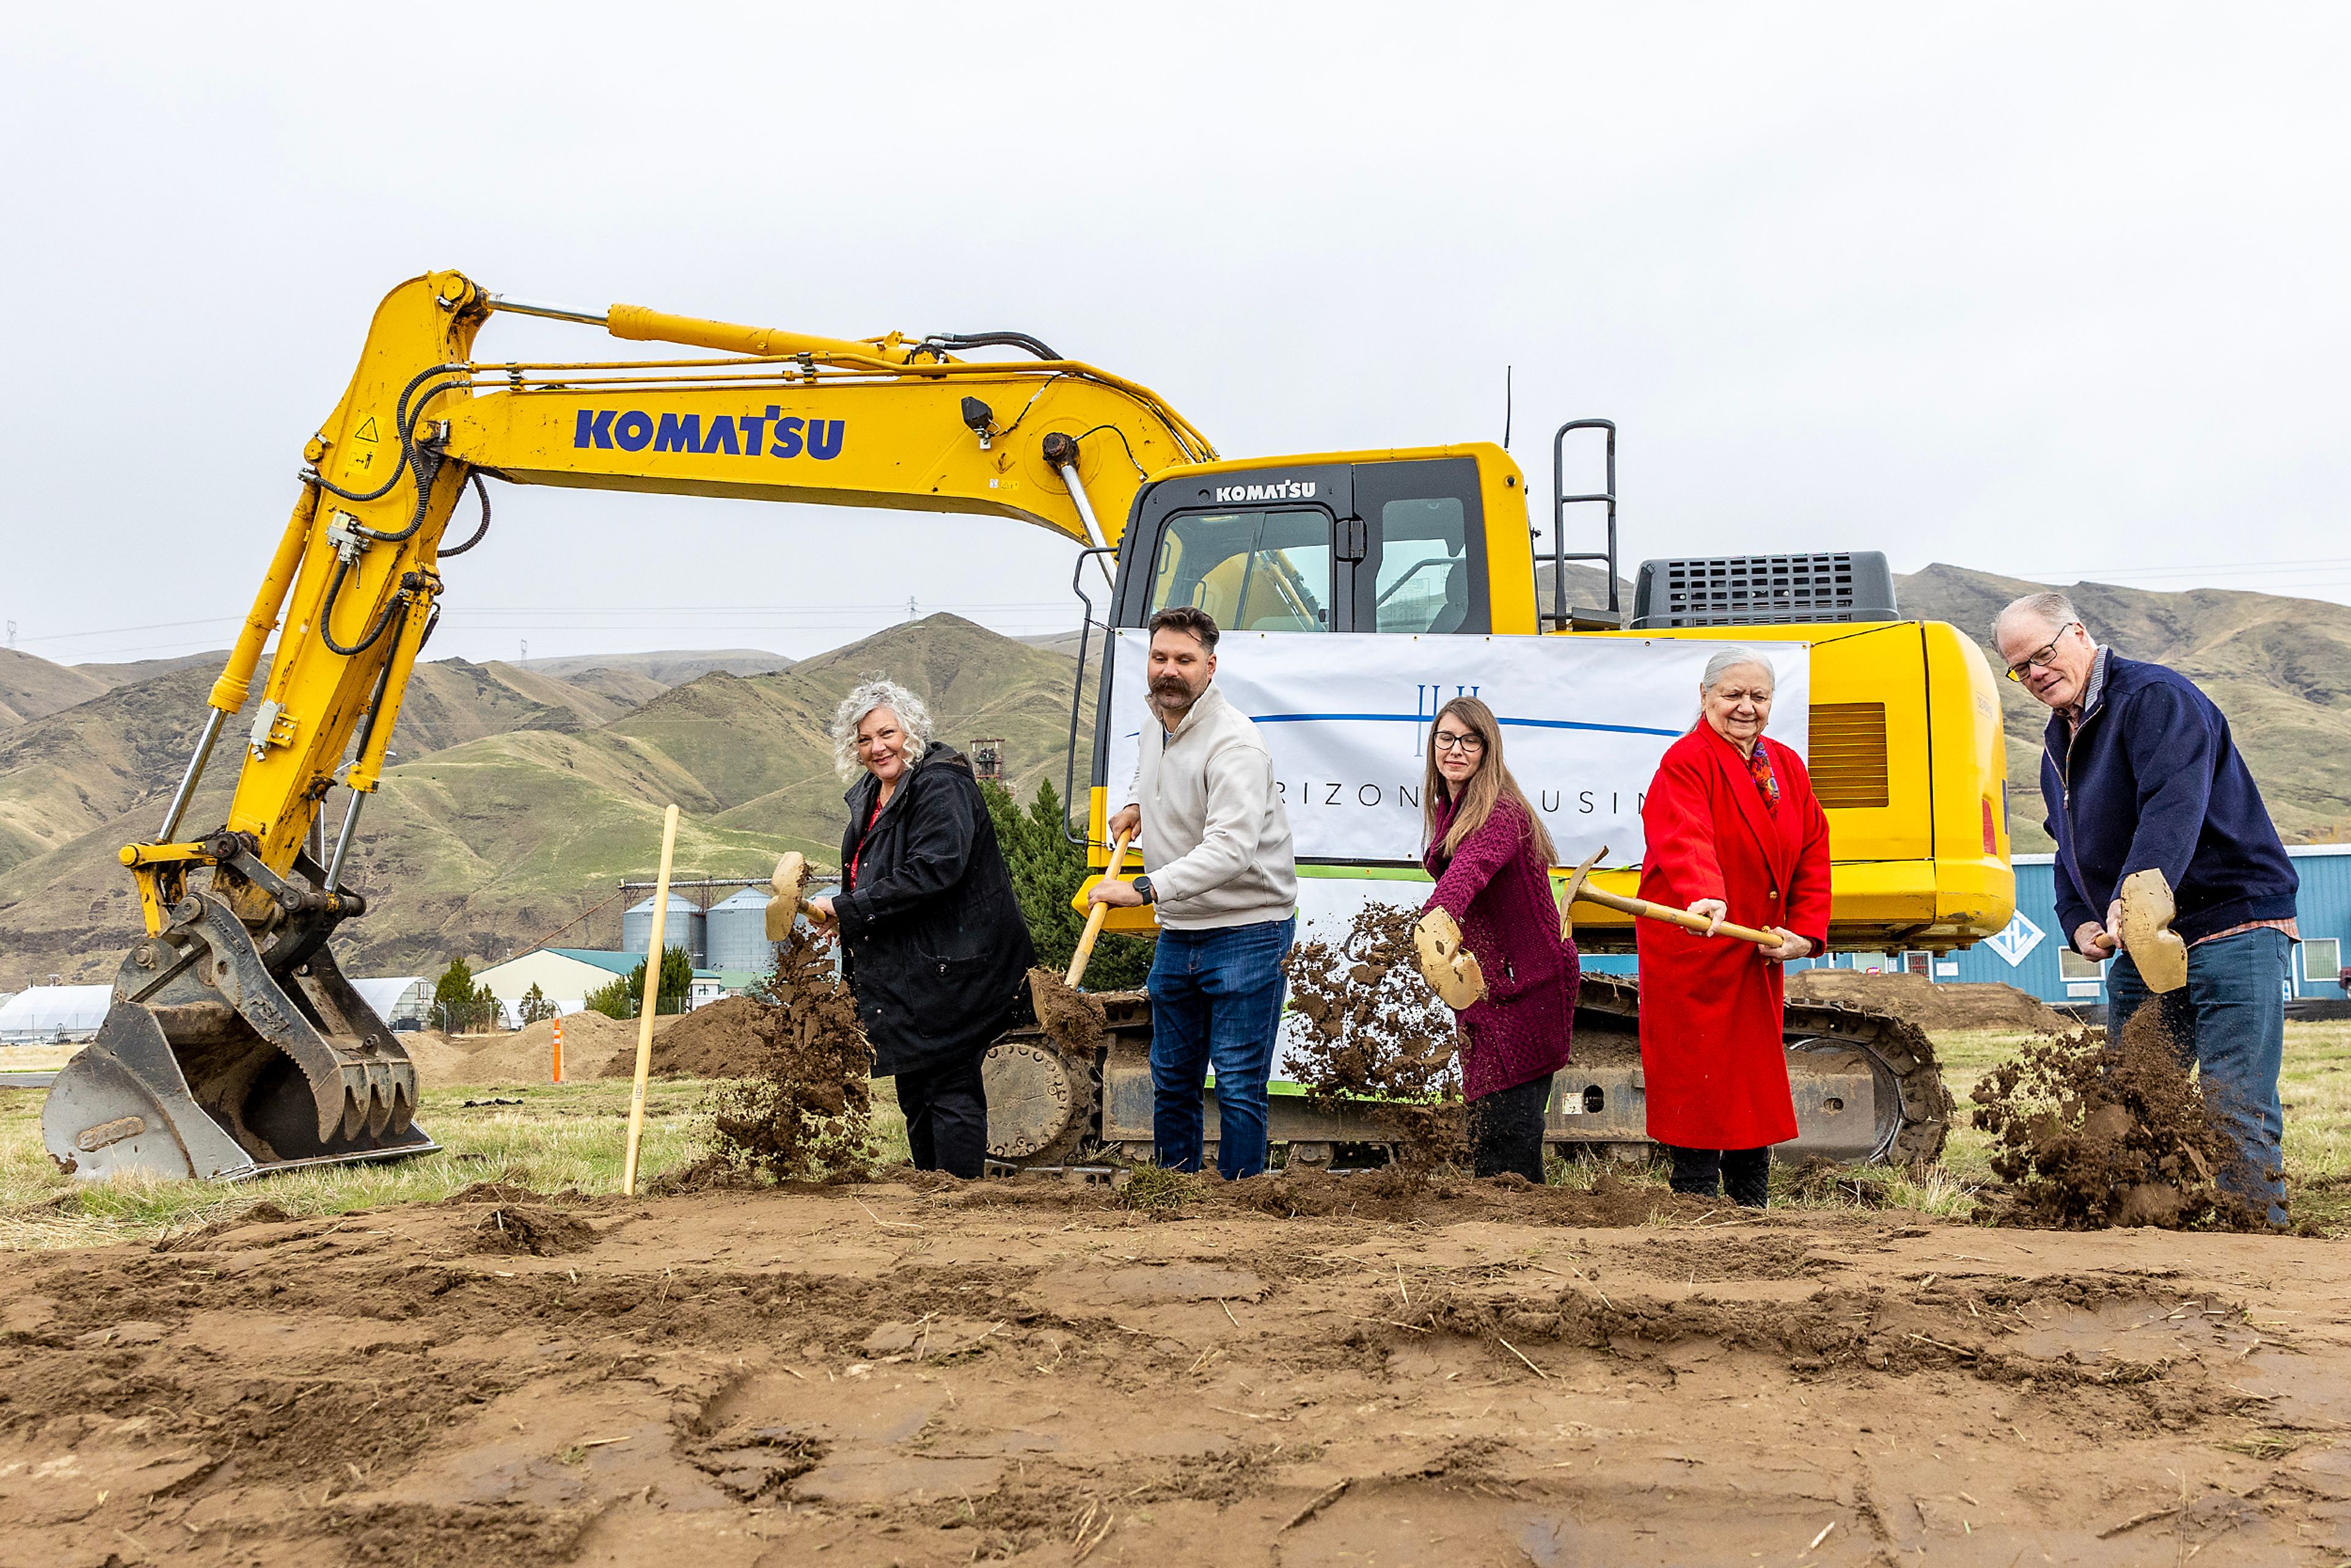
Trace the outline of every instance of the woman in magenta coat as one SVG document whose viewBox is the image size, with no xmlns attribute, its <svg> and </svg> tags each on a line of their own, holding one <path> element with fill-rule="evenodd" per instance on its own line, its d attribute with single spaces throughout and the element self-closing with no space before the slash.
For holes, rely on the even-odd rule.
<svg viewBox="0 0 2351 1568">
<path fill-rule="evenodd" d="M 1635 922 L 1641 998 L 1639 1024 L 1650 1137 L 1671 1149 L 1675 1191 L 1710 1196 L 1722 1189 L 1738 1204 L 1761 1207 L 1767 1202 L 1771 1145 L 1797 1135 L 1783 1044 L 1783 963 L 1825 948 L 1830 910 L 1829 831 L 1802 761 L 1792 748 L 1765 737 L 1775 679 L 1767 657 L 1751 650 L 1729 648 L 1710 659 L 1700 687 L 1701 721 L 1667 749 L 1642 805 L 1646 841 L 1640 896 L 1698 915 L 1773 931 L 1784 940 L 1771 949 L 1653 921 Z"/>
<path fill-rule="evenodd" d="M 1425 909 L 1444 908 L 1461 928 L 1463 946 L 1482 967 L 1488 995 L 1458 1014 L 1474 1173 L 1479 1177 L 1514 1172 L 1539 1185 L 1544 1181 L 1542 1133 L 1552 1075 L 1570 1061 L 1573 1003 L 1581 975 L 1576 948 L 1564 937 L 1548 873 L 1556 852 L 1539 817 L 1504 765 L 1499 723 L 1482 700 L 1462 695 L 1441 707 L 1430 732 L 1424 794 L 1426 831 L 1424 863 L 1437 883 Z"/>
</svg>

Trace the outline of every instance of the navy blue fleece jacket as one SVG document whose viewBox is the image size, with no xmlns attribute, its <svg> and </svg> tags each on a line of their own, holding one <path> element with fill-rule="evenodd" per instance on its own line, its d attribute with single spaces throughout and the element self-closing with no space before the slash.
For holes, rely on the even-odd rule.
<svg viewBox="0 0 2351 1568">
<path fill-rule="evenodd" d="M 2042 775 L 2048 829 L 2057 844 L 2056 910 L 2066 944 L 2086 921 L 2103 925 L 2124 876 L 2146 868 L 2160 869 L 2173 890 L 2179 911 L 2172 928 L 2190 943 L 2235 925 L 2295 915 L 2298 879 L 2221 712 L 2190 680 L 2168 668 L 2109 653 L 2104 687 L 2074 732 L 2062 714 L 2053 716 L 2046 733 Z"/>
</svg>

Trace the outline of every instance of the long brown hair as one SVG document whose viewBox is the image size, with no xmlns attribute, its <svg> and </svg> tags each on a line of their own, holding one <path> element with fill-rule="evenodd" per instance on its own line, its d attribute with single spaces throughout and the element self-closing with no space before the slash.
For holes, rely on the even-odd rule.
<svg viewBox="0 0 2351 1568">
<path fill-rule="evenodd" d="M 1539 815 L 1504 764 L 1499 725 L 1489 706 L 1475 696 L 1460 695 L 1443 705 L 1433 720 L 1426 749 L 1424 794 L 1425 841 L 1435 841 L 1441 800 L 1449 799 L 1449 784 L 1437 768 L 1436 725 L 1450 716 L 1483 741 L 1479 769 L 1466 781 L 1462 803 L 1445 836 L 1442 850 L 1449 858 L 1467 837 L 1486 824 L 1499 800 L 1507 798 L 1521 810 L 1534 847 L 1546 867 L 1556 861 L 1556 849 Z"/>
</svg>

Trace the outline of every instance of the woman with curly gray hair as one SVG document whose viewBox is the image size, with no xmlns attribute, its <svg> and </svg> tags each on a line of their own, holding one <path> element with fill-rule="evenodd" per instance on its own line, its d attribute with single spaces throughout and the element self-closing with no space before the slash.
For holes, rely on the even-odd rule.
<svg viewBox="0 0 2351 1568">
<path fill-rule="evenodd" d="M 873 1076 L 894 1077 L 914 1166 L 967 1177 L 982 1176 L 988 1136 L 981 1059 L 1010 1023 L 1036 954 L 969 760 L 931 737 L 931 717 L 918 696 L 893 681 L 875 676 L 862 683 L 839 706 L 831 730 L 851 812 L 841 848 L 841 893 L 810 902 L 819 918 L 838 923 L 847 976 L 874 1055 Z"/>
</svg>

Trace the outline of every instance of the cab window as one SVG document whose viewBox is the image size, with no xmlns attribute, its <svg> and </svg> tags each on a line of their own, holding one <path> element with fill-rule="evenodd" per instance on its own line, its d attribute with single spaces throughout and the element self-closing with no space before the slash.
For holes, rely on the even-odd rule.
<svg viewBox="0 0 2351 1568">
<path fill-rule="evenodd" d="M 1388 500 L 1379 508 L 1381 549 L 1374 594 L 1375 630 L 1385 632 L 1441 633 L 1460 631 L 1471 607 L 1471 580 L 1464 509 L 1458 497 Z"/>
<path fill-rule="evenodd" d="M 1297 509 L 1186 515 L 1171 519 L 1162 535 L 1154 570 L 1149 611 L 1186 604 L 1205 610 L 1222 630 L 1322 632 L 1332 631 L 1332 547 L 1331 516 L 1319 510 Z"/>
</svg>

